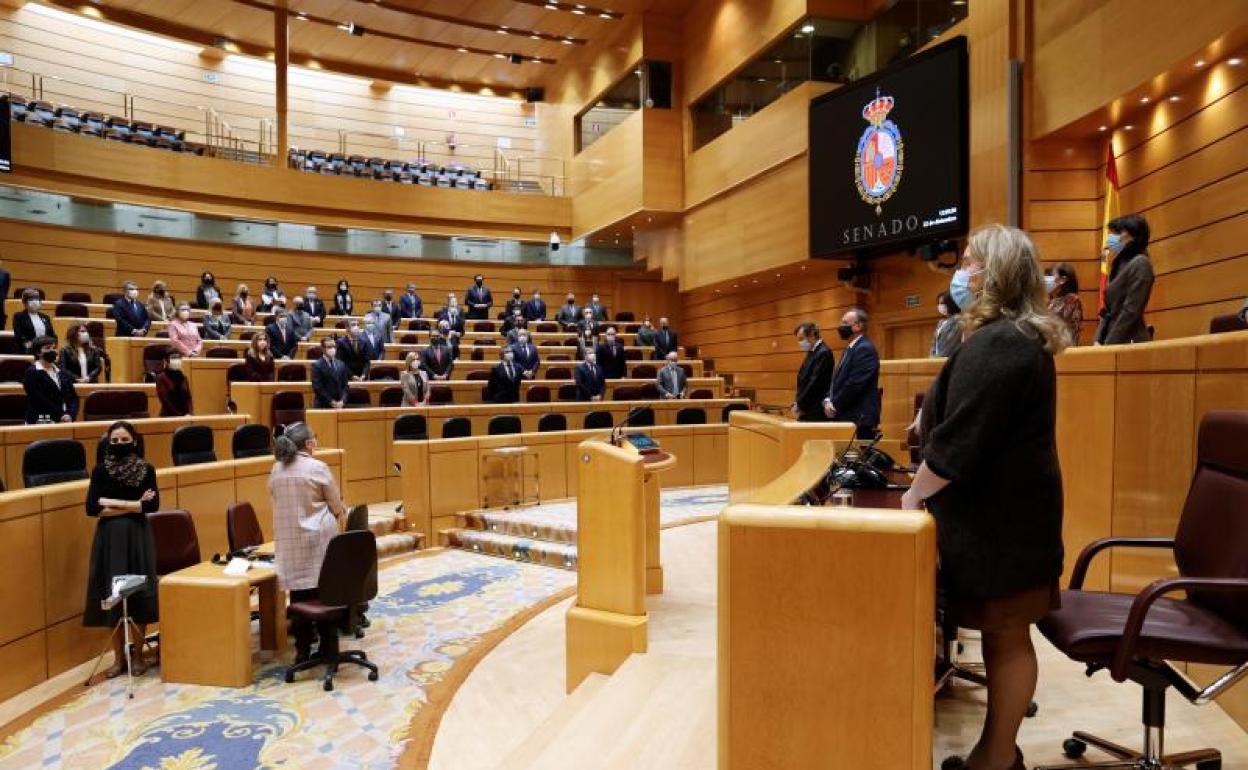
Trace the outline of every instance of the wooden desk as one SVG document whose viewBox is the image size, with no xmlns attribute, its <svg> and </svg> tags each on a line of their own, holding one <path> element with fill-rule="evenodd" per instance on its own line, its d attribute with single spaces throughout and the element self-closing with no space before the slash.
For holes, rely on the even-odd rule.
<svg viewBox="0 0 1248 770">
<path fill-rule="evenodd" d="M 164 576 L 160 581 L 161 633 L 161 673 L 163 682 L 247 688 L 253 681 L 250 626 L 249 588 L 259 588 L 260 648 L 278 654 L 286 648 L 285 594 L 278 587 L 276 571 L 271 565 L 253 565 L 246 576 L 234 577 L 225 575 L 223 565 L 205 562 Z"/>
<path fill-rule="evenodd" d="M 729 500 L 734 503 L 747 501 L 758 490 L 770 484 L 793 466 L 802 454 L 805 444 L 812 440 L 835 440 L 843 443 L 853 439 L 856 429 L 852 423 L 825 423 L 803 422 L 754 411 L 737 411 L 730 414 L 729 423 Z"/>
</svg>

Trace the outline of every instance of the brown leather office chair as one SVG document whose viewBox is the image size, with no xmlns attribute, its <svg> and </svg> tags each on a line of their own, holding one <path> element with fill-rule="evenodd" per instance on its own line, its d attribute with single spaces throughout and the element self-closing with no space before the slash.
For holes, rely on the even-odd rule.
<svg viewBox="0 0 1248 770">
<path fill-rule="evenodd" d="M 145 418 L 149 416 L 148 395 L 140 390 L 101 390 L 91 393 L 83 400 L 83 421 L 97 421 Z"/>
<path fill-rule="evenodd" d="M 264 534 L 253 507 L 249 502 L 243 501 L 234 503 L 227 507 L 226 518 L 228 544 L 231 552 L 244 548 L 258 546 L 264 542 Z"/>
<path fill-rule="evenodd" d="M 1217 411 L 1206 414 L 1199 429 L 1196 468 L 1174 538 L 1111 537 L 1095 541 L 1083 549 L 1072 572 L 1070 589 L 1062 593 L 1062 606 L 1039 623 L 1040 631 L 1069 658 L 1086 664 L 1089 675 L 1106 668 L 1118 683 L 1130 679 L 1143 687 L 1144 750 L 1137 752 L 1083 732 L 1076 732 L 1062 745 L 1067 756 L 1077 760 L 1090 744 L 1117 758 L 1109 763 L 1075 763 L 1064 768 L 1113 767 L 1159 770 L 1193 766 L 1200 770 L 1220 770 L 1221 754 L 1214 748 L 1164 755 L 1165 697 L 1171 687 L 1195 705 L 1204 705 L 1248 675 L 1248 452 L 1248 411 Z M 1163 548 L 1172 550 L 1180 576 L 1157 580 L 1135 595 L 1081 590 L 1093 556 L 1111 547 Z M 1232 669 L 1201 690 L 1169 661 L 1228 666 Z M 1184 598 L 1165 596 L 1182 590 Z"/>
<path fill-rule="evenodd" d="M 147 520 L 154 548 L 157 574 L 161 576 L 201 563 L 201 553 L 196 529 L 190 513 L 184 510 L 165 510 L 148 513 Z"/>
<path fill-rule="evenodd" d="M 1209 331 L 1210 334 L 1224 333 L 1244 330 L 1248 329 L 1248 322 L 1238 314 L 1226 314 L 1214 317 L 1210 322 Z"/>
<path fill-rule="evenodd" d="M 317 656 L 287 668 L 284 676 L 286 683 L 292 683 L 297 672 L 324 665 L 323 689 L 333 691 L 333 678 L 340 664 L 351 663 L 368 669 L 369 681 L 377 681 L 379 674 L 377 666 L 367 660 L 366 654 L 361 650 L 340 651 L 335 627 L 348 621 L 353 607 L 362 606 L 378 594 L 376 538 L 371 531 L 344 531 L 330 541 L 319 573 L 317 598 L 290 604 L 287 609 L 287 618 L 302 618 L 316 623 L 320 629 L 320 644 Z"/>
</svg>

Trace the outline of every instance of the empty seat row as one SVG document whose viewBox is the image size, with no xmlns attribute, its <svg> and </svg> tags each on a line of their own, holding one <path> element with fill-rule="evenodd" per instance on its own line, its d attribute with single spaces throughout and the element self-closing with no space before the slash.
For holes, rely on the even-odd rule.
<svg viewBox="0 0 1248 770">
<path fill-rule="evenodd" d="M 405 414 L 397 417 L 393 423 L 393 440 L 429 440 L 426 416 L 418 414 Z M 520 418 L 515 415 L 497 415 L 491 418 L 487 426 L 487 435 L 505 435 L 523 432 Z M 445 439 L 471 437 L 472 425 L 470 418 L 460 416 L 444 420 L 440 437 Z M 613 415 L 606 411 L 590 411 L 583 416 L 582 429 L 604 429 L 614 427 Z M 686 407 L 677 411 L 676 425 L 701 425 L 707 423 L 706 410 L 701 407 Z M 555 432 L 568 430 L 567 416 L 559 413 L 541 415 L 538 424 L 538 432 Z M 632 412 L 631 427 L 649 427 L 655 425 L 655 413 L 652 407 L 641 407 Z M 722 409 L 722 419 L 726 424 L 730 412 L 748 408 L 743 404 L 729 404 Z"/>
<path fill-rule="evenodd" d="M 79 134 L 144 146 L 203 155 L 205 146 L 186 141 L 184 131 L 143 121 L 129 119 L 93 111 L 83 111 L 68 105 L 57 105 L 41 100 L 27 100 L 20 96 L 10 95 L 12 121 L 50 128 L 57 131 Z"/>
<path fill-rule="evenodd" d="M 345 176 L 420 185 L 424 186 L 470 190 L 491 190 L 491 183 L 482 177 L 479 171 L 460 165 L 440 166 L 421 161 L 405 161 L 339 153 L 329 153 L 319 150 L 306 150 L 291 148 L 288 154 L 288 165 L 298 170 L 326 175 Z"/>
</svg>

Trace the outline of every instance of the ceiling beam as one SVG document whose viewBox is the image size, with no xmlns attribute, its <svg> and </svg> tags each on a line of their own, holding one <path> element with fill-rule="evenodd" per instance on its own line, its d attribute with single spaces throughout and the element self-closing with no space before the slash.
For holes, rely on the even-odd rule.
<svg viewBox="0 0 1248 770">
<path fill-rule="evenodd" d="M 457 26 L 492 32 L 504 32 L 505 34 L 534 39 L 578 45 L 585 45 L 588 41 L 582 38 L 554 35 L 536 30 L 475 21 L 404 6 L 389 0 L 352 0 L 356 3 L 370 7 L 382 8 L 389 11 Z M 538 2 L 539 6 L 545 4 Z"/>
</svg>

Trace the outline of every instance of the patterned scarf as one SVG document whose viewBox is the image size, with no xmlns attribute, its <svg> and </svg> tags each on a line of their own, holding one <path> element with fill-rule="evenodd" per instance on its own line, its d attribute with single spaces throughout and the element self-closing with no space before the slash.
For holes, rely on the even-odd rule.
<svg viewBox="0 0 1248 770">
<path fill-rule="evenodd" d="M 123 458 L 117 458 L 107 453 L 104 460 L 105 470 L 111 478 L 125 486 L 137 488 L 142 484 L 146 476 L 148 464 L 144 458 L 136 452 Z"/>
</svg>

